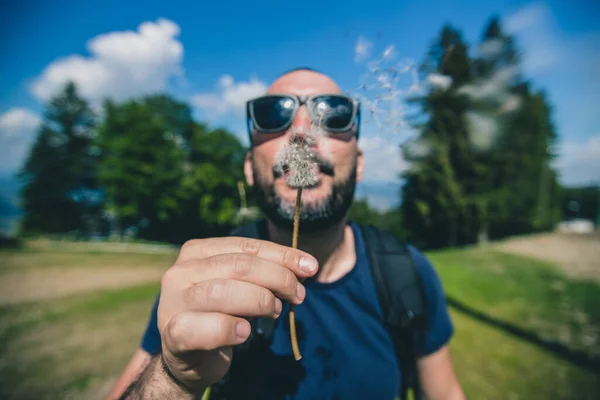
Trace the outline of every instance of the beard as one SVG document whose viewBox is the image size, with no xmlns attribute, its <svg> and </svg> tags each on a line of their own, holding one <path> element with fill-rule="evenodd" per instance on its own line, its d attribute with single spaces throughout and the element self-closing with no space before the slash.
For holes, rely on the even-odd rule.
<svg viewBox="0 0 600 400">
<path fill-rule="evenodd" d="M 334 184 L 331 192 L 326 198 L 307 204 L 301 204 L 299 218 L 299 227 L 301 232 L 308 233 L 319 231 L 330 227 L 341 222 L 346 216 L 352 204 L 356 187 L 356 175 L 357 157 L 355 157 L 349 176 L 341 182 Z M 253 174 L 255 184 L 253 188 L 254 195 L 258 205 L 268 219 L 277 226 L 291 231 L 293 227 L 295 207 L 295 203 L 290 204 L 279 197 L 275 190 L 274 184 L 265 184 L 258 174 L 253 161 Z M 325 165 L 321 171 L 333 177 L 333 167 Z"/>
</svg>

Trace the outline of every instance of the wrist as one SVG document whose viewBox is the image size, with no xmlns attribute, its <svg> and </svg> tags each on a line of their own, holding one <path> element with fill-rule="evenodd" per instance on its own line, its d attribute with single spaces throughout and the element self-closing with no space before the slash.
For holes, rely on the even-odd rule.
<svg viewBox="0 0 600 400">
<path fill-rule="evenodd" d="M 181 390 L 187 394 L 193 394 L 193 391 L 179 379 L 173 374 L 165 360 L 162 353 L 160 353 L 159 358 L 159 363 L 163 373 L 164 373 L 169 381 L 176 386 Z"/>
<path fill-rule="evenodd" d="M 189 396 L 203 394 L 207 387 L 200 385 L 192 387 L 174 375 L 172 371 L 161 353 L 158 361 L 159 367 L 171 386 L 176 390 L 180 391 L 181 395 Z"/>
<path fill-rule="evenodd" d="M 191 400 L 195 398 L 194 393 L 202 394 L 204 391 L 191 391 L 179 380 L 174 376 L 168 366 L 163 359 L 162 354 L 153 357 L 138 379 L 132 383 L 119 399 L 122 400 L 138 400 L 151 398 L 186 399 Z"/>
</svg>

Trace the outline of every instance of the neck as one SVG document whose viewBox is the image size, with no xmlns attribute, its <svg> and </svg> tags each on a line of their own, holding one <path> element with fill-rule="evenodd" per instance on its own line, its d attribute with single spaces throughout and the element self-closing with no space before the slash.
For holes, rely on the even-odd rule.
<svg viewBox="0 0 600 400">
<path fill-rule="evenodd" d="M 318 231 L 307 233 L 302 233 L 302 222 L 299 227 L 298 248 L 314 256 L 319 261 L 319 270 L 314 278 L 320 282 L 332 282 L 340 278 L 352 268 L 356 261 L 356 257 L 354 243 L 354 239 L 351 228 L 347 224 L 347 220 L 343 219 L 340 223 Z M 269 236 L 272 241 L 281 245 L 292 246 L 292 231 L 288 229 L 279 227 L 268 221 L 267 224 Z"/>
</svg>

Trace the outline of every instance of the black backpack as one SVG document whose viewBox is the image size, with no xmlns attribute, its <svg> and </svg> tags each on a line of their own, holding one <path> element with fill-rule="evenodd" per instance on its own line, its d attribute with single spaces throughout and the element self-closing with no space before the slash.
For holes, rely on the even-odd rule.
<svg viewBox="0 0 600 400">
<path fill-rule="evenodd" d="M 422 398 L 417 373 L 415 352 L 422 334 L 426 328 L 426 300 L 423 287 L 419 278 L 417 270 L 406 243 L 400 241 L 390 234 L 373 226 L 358 224 L 365 243 L 379 300 L 387 327 L 393 341 L 402 376 L 400 399 L 404 400 L 408 399 L 408 393 L 412 390 L 412 398 L 417 400 Z M 240 349 L 252 347 L 254 342 L 269 340 L 274 321 L 267 318 L 256 318 L 251 320 L 252 332 L 250 337 Z M 268 236 L 265 221 L 261 220 L 238 227 L 229 235 L 267 240 Z"/>
</svg>

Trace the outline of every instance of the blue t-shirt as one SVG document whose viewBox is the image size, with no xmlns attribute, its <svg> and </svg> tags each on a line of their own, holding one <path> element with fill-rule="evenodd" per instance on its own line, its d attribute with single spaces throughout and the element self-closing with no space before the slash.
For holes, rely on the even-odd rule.
<svg viewBox="0 0 600 400">
<path fill-rule="evenodd" d="M 274 325 L 273 340 L 268 347 L 252 355 L 247 369 L 244 365 L 241 379 L 259 385 L 260 399 L 396 399 L 400 389 L 400 370 L 395 355 L 393 343 L 383 323 L 383 316 L 378 300 L 363 239 L 356 225 L 352 224 L 355 239 L 357 260 L 355 267 L 340 279 L 332 283 L 306 282 L 307 295 L 304 302 L 295 308 L 298 339 L 302 359 L 297 362 L 293 358 L 289 331 L 288 304 L 284 303 L 283 312 Z M 423 356 L 435 352 L 449 341 L 453 333 L 453 326 L 448 312 L 442 285 L 433 267 L 423 254 L 411 246 L 410 253 L 414 259 L 426 293 L 428 308 L 428 330 L 416 354 Z M 141 345 L 143 349 L 153 355 L 161 350 L 160 336 L 156 324 L 156 303 Z M 232 369 L 238 360 L 234 355 Z"/>
</svg>

